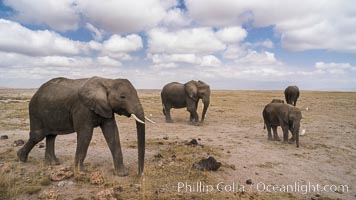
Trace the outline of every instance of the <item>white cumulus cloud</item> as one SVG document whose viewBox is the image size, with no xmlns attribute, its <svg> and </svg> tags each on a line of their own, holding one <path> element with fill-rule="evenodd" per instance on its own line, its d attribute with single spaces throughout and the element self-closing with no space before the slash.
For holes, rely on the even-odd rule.
<svg viewBox="0 0 356 200">
<path fill-rule="evenodd" d="M 13 8 L 17 12 L 13 18 L 23 23 L 29 24 L 42 25 L 46 25 L 56 30 L 63 31 L 72 30 L 76 30 L 78 27 L 78 23 L 80 19 L 75 7 L 75 1 L 73 0 L 18 0 L 4 0 L 4 4 Z"/>
<path fill-rule="evenodd" d="M 209 53 L 223 50 L 227 47 L 222 41 L 218 39 L 215 33 L 212 28 L 202 27 L 204 28 L 199 28 L 183 29 L 176 31 L 169 31 L 166 29 L 159 28 L 148 31 L 148 48 L 149 52 L 154 53 Z"/>
<path fill-rule="evenodd" d="M 20 25 L 19 23 L 7 20 L 0 19 L 0 51 L 15 52 L 31 55 L 51 55 L 55 54 L 62 55 L 73 55 L 79 53 L 83 43 L 71 40 L 67 38 L 63 37 L 55 32 L 46 30 L 40 30 L 34 31 Z"/>
</svg>

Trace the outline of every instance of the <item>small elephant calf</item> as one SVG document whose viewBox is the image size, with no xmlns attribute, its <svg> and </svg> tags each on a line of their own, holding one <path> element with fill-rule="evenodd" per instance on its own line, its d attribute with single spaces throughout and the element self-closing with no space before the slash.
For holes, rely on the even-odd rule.
<svg viewBox="0 0 356 200">
<path fill-rule="evenodd" d="M 296 146 L 299 147 L 299 136 L 300 122 L 302 118 L 301 110 L 295 107 L 288 104 L 280 103 L 270 103 L 265 106 L 263 111 L 263 115 L 265 127 L 267 127 L 268 135 L 268 139 L 271 140 L 281 141 L 279 137 L 278 138 L 277 127 L 281 126 L 283 133 L 283 142 L 288 142 L 288 135 L 288 131 L 291 131 L 293 137 L 289 141 L 290 143 L 296 141 Z M 273 139 L 272 138 L 271 127 L 273 131 Z"/>
</svg>

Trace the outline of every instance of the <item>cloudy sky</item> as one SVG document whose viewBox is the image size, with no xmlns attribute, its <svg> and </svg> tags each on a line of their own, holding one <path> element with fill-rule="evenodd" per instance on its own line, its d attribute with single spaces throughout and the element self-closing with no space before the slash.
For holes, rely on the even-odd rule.
<svg viewBox="0 0 356 200">
<path fill-rule="evenodd" d="M 37 87 L 50 78 L 61 76 L 72 78 L 88 77 L 96 75 L 111 78 L 127 78 L 138 88 L 159 88 L 172 81 L 185 82 L 193 79 L 202 80 L 210 84 L 213 89 L 283 89 L 288 85 L 297 85 L 304 90 L 356 90 L 356 0 L 321 0 L 317 1 L 303 0 L 288 1 L 282 0 L 178 0 L 105 0 L 1 0 L 0 5 L 0 87 Z"/>
</svg>

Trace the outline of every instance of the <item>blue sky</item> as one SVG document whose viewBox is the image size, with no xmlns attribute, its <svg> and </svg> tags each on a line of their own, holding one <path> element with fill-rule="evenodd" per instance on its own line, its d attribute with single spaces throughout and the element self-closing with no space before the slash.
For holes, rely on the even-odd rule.
<svg viewBox="0 0 356 200">
<path fill-rule="evenodd" d="M 104 1 L 94 0 L 5 0 L 0 2 L 0 87 L 15 87 L 19 88 L 38 87 L 47 80 L 60 76 L 75 78 L 98 76 L 113 78 L 127 78 L 138 88 L 162 88 L 166 83 L 174 81 L 185 82 L 193 79 L 202 80 L 210 84 L 213 89 L 283 89 L 289 85 L 297 85 L 304 90 L 356 90 L 356 2 L 351 0 L 329 1 L 325 0 L 313 1 L 290 1 L 276 0 L 270 1 L 216 0 L 129 0 Z"/>
</svg>

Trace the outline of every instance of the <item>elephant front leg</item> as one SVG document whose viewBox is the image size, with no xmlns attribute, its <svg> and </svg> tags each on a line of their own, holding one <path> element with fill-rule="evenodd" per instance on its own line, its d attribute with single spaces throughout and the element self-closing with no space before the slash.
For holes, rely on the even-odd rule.
<svg viewBox="0 0 356 200">
<path fill-rule="evenodd" d="M 75 157 L 75 168 L 76 170 L 85 171 L 84 164 L 83 164 L 86 157 L 88 148 L 92 137 L 93 132 L 93 128 L 87 128 L 85 129 L 84 129 L 77 131 L 77 145 Z"/>
<path fill-rule="evenodd" d="M 55 153 L 55 139 L 57 135 L 47 135 L 46 138 L 46 142 L 45 159 L 46 163 L 47 163 L 51 165 L 59 165 L 60 163 L 58 159 L 56 158 Z"/>
<path fill-rule="evenodd" d="M 114 173 L 119 176 L 126 176 L 130 173 L 128 173 L 128 169 L 124 166 L 123 159 L 119 135 L 119 132 L 114 118 L 109 120 L 105 121 L 101 126 L 102 131 L 106 141 L 110 149 L 113 159 L 114 165 L 114 169 L 115 167 Z"/>
<path fill-rule="evenodd" d="M 289 131 L 288 125 L 282 125 L 281 128 L 282 126 L 283 134 L 283 143 L 288 143 L 288 129 Z"/>
<path fill-rule="evenodd" d="M 197 111 L 195 110 L 188 110 L 190 113 L 190 123 L 192 123 L 192 125 L 200 126 L 201 124 L 199 121 L 199 117 Z"/>
</svg>

